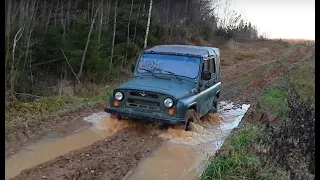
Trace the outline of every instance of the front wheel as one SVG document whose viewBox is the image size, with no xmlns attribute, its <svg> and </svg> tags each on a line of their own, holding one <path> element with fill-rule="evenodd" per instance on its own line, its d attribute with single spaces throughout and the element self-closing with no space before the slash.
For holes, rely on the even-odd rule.
<svg viewBox="0 0 320 180">
<path fill-rule="evenodd" d="M 218 100 L 216 97 L 213 101 L 213 107 L 209 112 L 214 114 L 215 113 L 217 112 L 218 108 Z"/>
<path fill-rule="evenodd" d="M 196 113 L 194 109 L 189 109 L 186 113 L 184 118 L 185 122 L 184 130 L 187 131 L 191 130 L 190 129 L 190 122 L 200 123 L 200 120 L 197 113 Z"/>
</svg>

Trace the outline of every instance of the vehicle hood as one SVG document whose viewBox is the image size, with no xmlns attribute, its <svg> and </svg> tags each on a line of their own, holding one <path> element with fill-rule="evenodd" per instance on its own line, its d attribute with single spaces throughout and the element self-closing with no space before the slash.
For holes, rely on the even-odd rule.
<svg viewBox="0 0 320 180">
<path fill-rule="evenodd" d="M 148 91 L 160 93 L 169 95 L 175 98 L 176 99 L 180 99 L 188 96 L 192 94 L 196 86 L 196 84 L 188 81 L 184 80 L 181 81 L 175 78 L 165 79 L 153 77 L 137 77 L 123 84 L 116 89 L 132 89 Z"/>
</svg>

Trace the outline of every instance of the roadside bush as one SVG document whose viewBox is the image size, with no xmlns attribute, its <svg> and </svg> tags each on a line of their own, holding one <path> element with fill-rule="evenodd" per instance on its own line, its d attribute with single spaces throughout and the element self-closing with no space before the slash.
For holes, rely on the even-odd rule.
<svg viewBox="0 0 320 180">
<path fill-rule="evenodd" d="M 290 172 L 290 179 L 313 179 L 315 171 L 315 110 L 311 100 L 307 101 L 304 101 L 293 87 L 291 87 L 287 98 L 288 108 L 289 106 L 288 120 L 284 121 L 279 127 L 274 126 L 270 126 L 266 129 L 266 133 L 264 143 L 270 145 L 269 157 L 269 161 L 275 163 L 284 167 Z"/>
</svg>

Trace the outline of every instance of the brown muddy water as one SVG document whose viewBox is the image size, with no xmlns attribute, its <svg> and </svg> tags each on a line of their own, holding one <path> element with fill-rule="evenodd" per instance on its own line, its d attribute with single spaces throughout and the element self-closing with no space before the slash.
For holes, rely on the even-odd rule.
<svg viewBox="0 0 320 180">
<path fill-rule="evenodd" d="M 169 129 L 165 132 L 160 133 L 160 136 L 169 140 L 151 156 L 141 162 L 136 169 L 128 173 L 124 179 L 129 180 L 146 180 L 150 179 L 155 180 L 193 180 L 198 179 L 199 176 L 208 162 L 209 157 L 213 156 L 217 150 L 221 147 L 224 141 L 230 134 L 233 129 L 237 127 L 243 116 L 249 108 L 249 105 L 243 105 L 239 107 L 236 107 L 231 103 L 220 102 L 220 109 L 217 113 L 208 115 L 204 117 L 201 125 L 196 124 L 192 124 L 192 132 L 187 132 L 176 129 Z"/>
<path fill-rule="evenodd" d="M 79 149 L 90 145 L 97 141 L 101 140 L 107 137 L 111 136 L 116 132 L 124 128 L 129 127 L 132 123 L 129 121 L 119 121 L 112 119 L 105 113 L 96 113 L 84 119 L 86 121 L 90 122 L 94 122 L 92 127 L 84 130 L 80 131 L 68 136 L 64 136 L 60 134 L 56 133 L 52 133 L 48 135 L 41 140 L 35 143 L 25 147 L 16 153 L 6 158 L 5 163 L 5 178 L 9 179 L 19 174 L 22 170 L 38 165 L 61 155 L 67 154 L 69 152 L 73 150 Z"/>
<path fill-rule="evenodd" d="M 221 102 L 218 113 L 206 115 L 203 119 L 203 124 L 191 124 L 192 131 L 185 132 L 181 127 L 172 127 L 165 130 L 155 129 L 156 133 L 161 137 L 167 140 L 153 155 L 140 162 L 136 168 L 130 171 L 124 179 L 133 180 L 149 179 L 188 180 L 196 179 L 207 163 L 208 158 L 213 155 L 222 145 L 225 139 L 229 136 L 231 132 L 239 123 L 249 107 L 249 105 L 243 105 L 239 107 L 235 107 L 232 103 Z M 135 125 L 130 121 L 118 121 L 110 119 L 107 113 L 102 112 L 91 115 L 83 120 L 93 123 L 92 127 L 65 137 L 59 134 L 52 134 L 35 143 L 25 147 L 17 153 L 6 158 L 5 165 L 5 178 L 9 179 L 17 175 L 23 170 L 47 161 L 76 149 L 82 148 L 90 145 L 97 141 L 113 135 L 113 134 L 121 129 Z"/>
</svg>

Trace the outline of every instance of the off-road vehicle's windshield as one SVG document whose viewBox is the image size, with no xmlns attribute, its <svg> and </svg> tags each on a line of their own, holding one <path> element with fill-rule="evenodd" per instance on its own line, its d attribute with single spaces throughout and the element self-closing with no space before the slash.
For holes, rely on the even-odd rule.
<svg viewBox="0 0 320 180">
<path fill-rule="evenodd" d="M 190 78 L 197 78 L 198 76 L 199 69 L 200 65 L 200 58 L 196 57 L 178 56 L 173 55 L 153 54 L 142 54 L 139 61 L 137 69 L 138 74 L 139 73 L 148 73 L 147 69 L 148 70 L 153 72 L 153 74 L 172 74 L 180 76 L 182 76 Z"/>
</svg>

